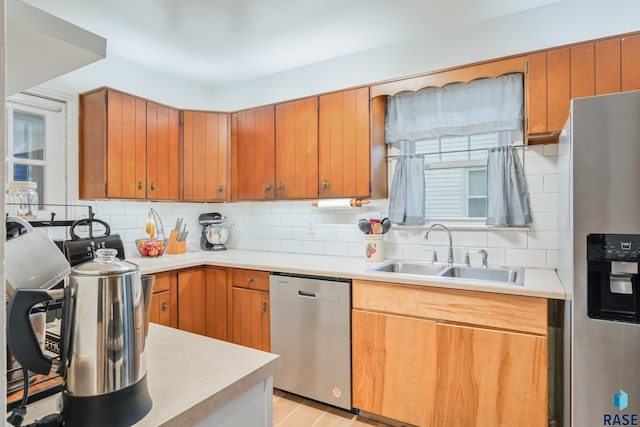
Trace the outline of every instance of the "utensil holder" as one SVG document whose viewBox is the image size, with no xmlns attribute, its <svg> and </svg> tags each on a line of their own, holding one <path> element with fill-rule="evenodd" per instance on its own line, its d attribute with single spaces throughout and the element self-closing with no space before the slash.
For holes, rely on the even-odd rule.
<svg viewBox="0 0 640 427">
<path fill-rule="evenodd" d="M 181 254 L 186 253 L 186 241 L 178 241 L 178 232 L 173 230 L 170 232 L 169 241 L 167 247 L 166 252 L 172 254 Z"/>
<path fill-rule="evenodd" d="M 384 234 L 364 234 L 363 236 L 365 244 L 365 248 L 364 255 L 366 261 L 375 262 L 379 262 L 384 260 L 384 247 L 383 242 Z"/>
</svg>

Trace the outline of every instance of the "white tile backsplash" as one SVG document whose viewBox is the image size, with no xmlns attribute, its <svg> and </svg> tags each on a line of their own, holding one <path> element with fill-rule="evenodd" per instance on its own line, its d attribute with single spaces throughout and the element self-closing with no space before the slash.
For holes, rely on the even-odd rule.
<svg viewBox="0 0 640 427">
<path fill-rule="evenodd" d="M 310 201 L 245 202 L 231 203 L 194 203 L 127 201 L 79 201 L 75 204 L 93 206 L 96 216 L 109 222 L 113 233 L 119 233 L 125 242 L 127 253 L 136 252 L 134 240 L 145 237 L 144 226 L 150 207 L 160 214 L 167 235 L 178 217 L 184 218 L 189 228 L 188 246 L 198 249 L 201 232 L 197 217 L 204 212 L 219 212 L 228 217 L 233 225 L 228 245 L 232 248 L 296 253 L 325 254 L 363 258 L 364 248 L 363 234 L 357 228 L 357 219 L 386 217 L 388 210 L 388 199 L 372 200 L 370 204 L 348 210 L 320 210 L 312 206 Z M 529 230 L 475 229 L 451 228 L 456 262 L 462 262 L 468 249 L 485 249 L 488 253 L 489 264 L 555 268 L 557 261 L 557 218 L 559 178 L 555 165 L 557 148 L 553 145 L 527 147 L 525 155 L 525 172 L 528 184 L 533 221 Z M 430 233 L 428 241 L 424 239 L 426 228 L 409 228 L 393 227 L 384 240 L 386 257 L 431 261 L 431 255 L 425 249 L 436 249 L 440 261 L 447 261 L 448 235 L 437 227 Z M 86 217 L 86 208 L 79 208 L 77 217 Z M 473 265 L 480 262 L 477 256 L 471 256 Z M 309 233 L 309 223 L 313 224 L 313 233 Z"/>
</svg>

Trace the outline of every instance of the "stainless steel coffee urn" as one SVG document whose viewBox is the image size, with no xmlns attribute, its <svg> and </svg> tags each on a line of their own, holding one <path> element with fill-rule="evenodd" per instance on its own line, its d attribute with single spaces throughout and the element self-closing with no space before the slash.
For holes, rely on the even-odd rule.
<svg viewBox="0 0 640 427">
<path fill-rule="evenodd" d="M 22 366 L 33 372 L 47 375 L 56 368 L 64 379 L 62 416 L 65 427 L 84 426 L 129 426 L 143 418 L 153 406 L 146 382 L 146 343 L 153 276 L 141 277 L 137 265 L 119 260 L 115 249 L 99 249 L 94 260 L 73 267 L 63 290 L 18 289 L 12 297 L 8 306 L 7 339 L 11 352 Z M 59 366 L 42 353 L 29 319 L 29 313 L 34 305 L 63 297 L 63 312 L 61 336 L 61 354 Z"/>
</svg>

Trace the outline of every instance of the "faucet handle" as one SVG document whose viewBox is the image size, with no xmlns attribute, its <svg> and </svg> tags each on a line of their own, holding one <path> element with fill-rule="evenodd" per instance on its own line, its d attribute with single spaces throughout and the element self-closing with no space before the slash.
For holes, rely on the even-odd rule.
<svg viewBox="0 0 640 427">
<path fill-rule="evenodd" d="M 434 249 L 425 249 L 425 252 L 432 252 L 433 255 L 432 258 L 431 262 L 434 263 L 438 261 L 437 251 Z"/>
<path fill-rule="evenodd" d="M 465 264 L 470 267 L 470 254 L 472 254 L 476 253 L 481 255 L 482 257 L 482 266 L 483 268 L 487 268 L 488 262 L 488 254 L 486 250 L 482 249 L 478 250 L 468 250 L 465 254 Z"/>
</svg>

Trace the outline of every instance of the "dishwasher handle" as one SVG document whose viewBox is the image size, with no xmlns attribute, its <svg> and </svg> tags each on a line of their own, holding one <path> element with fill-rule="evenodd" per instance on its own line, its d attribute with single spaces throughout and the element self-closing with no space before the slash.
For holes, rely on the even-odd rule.
<svg viewBox="0 0 640 427">
<path fill-rule="evenodd" d="M 313 292 L 301 290 L 298 290 L 298 296 L 302 297 L 311 298 L 315 298 L 317 293 Z"/>
</svg>

